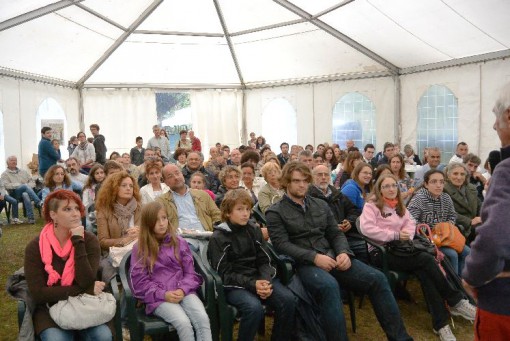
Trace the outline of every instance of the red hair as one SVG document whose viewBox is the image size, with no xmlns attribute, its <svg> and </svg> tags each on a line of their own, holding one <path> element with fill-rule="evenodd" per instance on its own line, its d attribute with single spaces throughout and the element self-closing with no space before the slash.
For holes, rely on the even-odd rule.
<svg viewBox="0 0 510 341">
<path fill-rule="evenodd" d="M 60 201 L 67 201 L 68 204 L 71 201 L 73 201 L 79 206 L 81 217 L 85 217 L 85 208 L 79 196 L 75 193 L 71 191 L 67 190 L 60 189 L 52 192 L 46 197 L 43 208 L 43 215 L 47 223 L 53 221 L 50 215 L 50 211 L 56 212 L 60 205 Z"/>
</svg>

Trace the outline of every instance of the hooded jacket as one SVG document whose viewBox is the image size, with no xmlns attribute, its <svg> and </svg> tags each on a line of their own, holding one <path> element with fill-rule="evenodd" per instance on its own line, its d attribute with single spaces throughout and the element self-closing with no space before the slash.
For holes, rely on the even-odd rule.
<svg viewBox="0 0 510 341">
<path fill-rule="evenodd" d="M 256 294 L 256 288 L 255 284 L 257 280 L 266 280 L 271 282 L 276 275 L 276 265 L 272 261 L 261 232 L 259 228 L 249 222 L 248 224 L 244 226 L 224 222 L 214 227 L 214 232 L 210 239 L 208 249 L 208 256 L 214 269 L 219 273 L 222 278 L 225 287 L 238 288 L 246 289 L 255 294 Z"/>
<path fill-rule="evenodd" d="M 196 292 L 202 282 L 202 277 L 195 272 L 192 254 L 186 241 L 182 238 L 178 236 L 179 248 L 179 256 L 180 262 L 176 259 L 173 246 L 168 245 L 171 236 L 167 235 L 160 247 L 157 259 L 151 272 L 142 263 L 138 255 L 138 242 L 133 246 L 130 269 L 130 281 L 134 296 L 143 301 L 146 306 L 145 310 L 147 314 L 151 314 L 161 303 L 165 302 L 165 292 L 182 289 L 185 295 Z"/>
</svg>

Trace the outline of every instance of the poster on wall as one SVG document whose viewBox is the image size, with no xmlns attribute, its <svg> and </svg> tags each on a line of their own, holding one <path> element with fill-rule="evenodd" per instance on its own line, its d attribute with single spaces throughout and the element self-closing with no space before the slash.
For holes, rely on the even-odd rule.
<svg viewBox="0 0 510 341">
<path fill-rule="evenodd" d="M 42 119 L 41 122 L 41 127 L 48 127 L 52 128 L 52 135 L 51 140 L 56 139 L 59 141 L 60 145 L 64 145 L 64 120 L 60 119 Z"/>
</svg>

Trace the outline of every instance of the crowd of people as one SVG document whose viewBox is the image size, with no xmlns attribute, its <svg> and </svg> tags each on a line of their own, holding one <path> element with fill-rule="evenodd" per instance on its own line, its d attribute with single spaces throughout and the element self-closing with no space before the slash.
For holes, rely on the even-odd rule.
<svg viewBox="0 0 510 341">
<path fill-rule="evenodd" d="M 34 177 L 18 167 L 16 156 L 9 156 L 0 184 L 0 204 L 11 203 L 14 224 L 20 223 L 17 202 L 23 202 L 30 224 L 35 222 L 32 204 L 43 211 L 46 224 L 40 236 L 27 247 L 25 265 L 29 289 L 36 302 L 34 324 L 36 333 L 42 340 L 65 339 L 70 333 L 58 327 L 49 316 L 48 305 L 71 295 L 101 292 L 115 270 L 109 257 L 112 247 L 134 249 L 131 264 L 133 292 L 146 306 L 146 312 L 160 317 L 175 326 L 181 340 L 211 340 L 211 330 L 205 309 L 195 293 L 202 280 L 193 270 L 191 251 L 208 247 L 209 261 L 223 279 L 227 301 L 241 312 L 239 340 L 253 340 L 264 313 L 262 302 L 275 309 L 272 340 L 291 340 L 296 338 L 295 317 L 300 306 L 295 291 L 280 282 L 266 246 L 270 242 L 276 251 L 293 259 L 297 278 L 316 303 L 313 312 L 320 323 L 324 340 L 347 340 L 340 289 L 367 294 L 380 324 L 389 340 L 413 340 L 405 327 L 387 278 L 372 260 L 377 259 L 363 238 L 368 237 L 383 246 L 395 240 L 413 240 L 417 224 L 426 224 L 432 228 L 446 222 L 461 232 L 467 242 L 460 250 L 445 246 L 440 248 L 468 289 L 482 286 L 495 277 L 501 278 L 478 292 L 482 311 L 508 323 L 509 307 L 494 301 L 494 290 L 508 290 L 509 247 L 496 238 L 509 233 L 503 232 L 502 218 L 488 215 L 509 193 L 502 193 L 507 177 L 499 171 L 506 167 L 510 132 L 510 93 L 498 101 L 496 129 L 504 147 L 501 152 L 492 152 L 484 166 L 479 157 L 470 153 L 466 142 L 458 143 L 455 154 L 448 163 L 441 163 L 441 149 L 434 147 L 426 148 L 421 159 L 408 144 L 401 153 L 398 144 L 386 142 L 382 151 L 376 155 L 374 145 L 368 144 L 359 149 L 350 139 L 342 149 L 338 144 L 298 145 L 280 144 L 278 153 L 261 137 L 252 132 L 246 144 L 235 148 L 219 144 L 209 148 L 209 160 L 204 160 L 201 142 L 192 131 L 182 131 L 174 149 L 170 147 L 165 131 L 156 126 L 145 148 L 140 136 L 130 153 L 106 155 L 105 137 L 101 135 L 97 124 L 91 125 L 92 141 L 82 132 L 70 141 L 68 160 L 62 160 L 51 138 L 51 127 L 42 127 L 39 148 L 39 175 L 43 180 L 38 196 Z M 420 281 L 432 320 L 432 328 L 441 340 L 456 340 L 448 323 L 448 313 L 475 321 L 476 309 L 461 290 L 452 288 L 432 255 L 422 252 L 413 258 L 389 254 L 389 269 L 414 273 Z M 111 331 L 104 325 L 80 332 L 95 339 L 111 339 Z M 483 271 L 484 282 L 475 273 L 481 266 L 478 259 L 470 258 L 470 252 L 493 263 L 493 267 Z M 253 220 L 252 209 L 260 210 L 267 222 Z M 496 329 L 476 330 L 494 336 L 509 329 Z M 194 233 L 209 233 L 210 240 L 193 238 Z M 501 254 L 491 253 L 482 247 L 491 248 L 496 245 Z M 494 226 L 487 226 L 485 219 L 493 220 Z M 102 278 L 96 277 L 101 262 Z M 94 212 L 93 220 L 86 213 Z M 497 225 L 499 232 L 490 231 Z"/>
</svg>

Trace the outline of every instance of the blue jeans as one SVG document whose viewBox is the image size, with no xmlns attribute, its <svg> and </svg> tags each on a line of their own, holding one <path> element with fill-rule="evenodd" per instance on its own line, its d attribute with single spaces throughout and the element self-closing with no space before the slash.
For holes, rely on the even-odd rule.
<svg viewBox="0 0 510 341">
<path fill-rule="evenodd" d="M 73 341 L 77 333 L 82 341 L 110 341 L 114 339 L 110 330 L 106 324 L 103 324 L 95 327 L 91 327 L 87 329 L 77 331 L 60 329 L 55 327 L 46 329 L 41 332 L 39 336 L 42 341 Z"/>
<path fill-rule="evenodd" d="M 464 248 L 460 254 L 455 250 L 449 247 L 440 247 L 440 250 L 443 252 L 450 262 L 453 268 L 457 273 L 460 277 L 464 267 L 465 261 L 465 259 L 470 252 L 470 248 L 468 246 L 464 246 Z"/>
<path fill-rule="evenodd" d="M 255 294 L 245 289 L 229 288 L 226 289 L 226 296 L 228 303 L 235 306 L 240 312 L 241 318 L 238 335 L 238 340 L 242 341 L 247 340 L 254 340 L 256 333 L 261 322 L 264 318 L 264 309 L 262 304 L 266 304 L 273 308 L 275 313 L 271 339 L 273 341 L 290 341 L 294 330 L 295 314 L 297 300 L 293 293 L 276 278 L 272 282 L 273 293 L 267 299 L 263 300 Z"/>
<path fill-rule="evenodd" d="M 6 204 L 7 202 L 11 204 L 12 210 L 12 214 L 13 218 L 17 219 L 19 217 L 18 208 L 18 201 L 14 198 L 9 195 L 5 195 L 3 200 L 0 201 L 0 213 L 5 206 L 6 208 Z"/>
<path fill-rule="evenodd" d="M 328 341 L 335 340 L 347 340 L 346 327 L 339 287 L 361 293 L 368 294 L 377 318 L 388 340 L 413 340 L 408 334 L 402 321 L 398 307 L 385 276 L 382 272 L 359 261 L 351 258 L 351 267 L 344 272 L 333 268 L 329 273 L 314 265 L 302 265 L 298 267 L 297 272 L 305 288 L 315 299 L 319 305 L 321 322 Z"/>
<path fill-rule="evenodd" d="M 173 303 L 165 302 L 158 306 L 154 312 L 154 315 L 158 316 L 173 326 L 177 331 L 180 341 L 195 341 L 195 337 L 194 330 L 195 330 L 197 341 L 211 341 L 212 339 L 209 317 L 206 312 L 202 302 L 195 294 L 187 294 L 179 304 Z"/>
<path fill-rule="evenodd" d="M 29 185 L 23 184 L 17 188 L 12 191 L 14 198 L 19 201 L 23 200 L 23 204 L 25 208 L 28 219 L 33 220 L 34 216 L 32 205 L 32 200 L 39 207 L 41 200 Z"/>
</svg>

